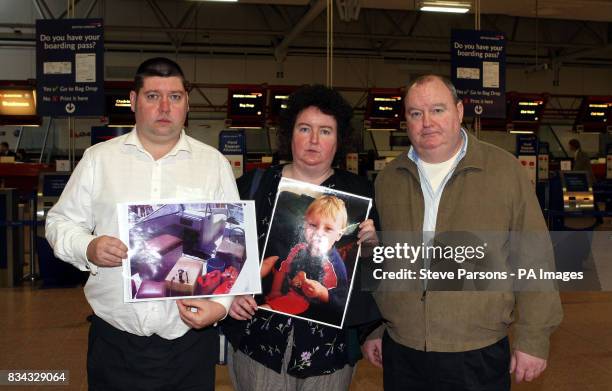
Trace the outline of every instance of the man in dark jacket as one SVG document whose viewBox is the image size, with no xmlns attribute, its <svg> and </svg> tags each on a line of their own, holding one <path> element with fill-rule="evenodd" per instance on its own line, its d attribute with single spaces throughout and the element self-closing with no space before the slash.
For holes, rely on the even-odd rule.
<svg viewBox="0 0 612 391">
<path fill-rule="evenodd" d="M 383 233 L 392 232 L 422 237 L 414 247 L 424 247 L 456 232 L 469 232 L 474 238 L 484 231 L 497 239 L 484 244 L 484 255 L 477 266 L 502 276 L 510 276 L 516 265 L 535 270 L 552 270 L 554 266 L 548 232 L 532 187 L 517 159 L 505 151 L 477 139 L 462 129 L 463 107 L 452 84 L 441 76 L 428 75 L 415 80 L 409 87 L 404 101 L 411 149 L 390 163 L 378 177 L 376 183 L 376 198 Z M 510 372 L 515 374 L 516 381 L 530 381 L 538 377 L 546 367 L 550 335 L 563 316 L 558 293 L 553 290 L 516 290 L 510 277 L 509 289 L 453 292 L 448 289 L 433 289 L 438 282 L 427 277 L 417 281 L 382 281 L 381 285 L 391 289 L 380 289 L 374 296 L 386 323 L 370 335 L 363 348 L 364 354 L 374 365 L 383 366 L 384 390 L 510 390 Z M 458 256 L 466 243 L 456 240 L 455 255 L 448 256 L 456 271 L 469 269 Z M 450 261 L 427 256 L 420 259 L 426 271 Z M 523 234 L 540 238 L 538 255 L 532 254 L 537 248 L 525 246 Z M 512 233 L 519 235 L 519 253 L 509 250 Z M 514 328 L 512 349 L 507 336 L 511 324 Z M 472 283 L 481 286 L 491 283 L 490 279 Z M 389 259 L 383 265 L 397 264 L 397 259 Z M 408 289 L 397 289 L 401 282 Z"/>
</svg>

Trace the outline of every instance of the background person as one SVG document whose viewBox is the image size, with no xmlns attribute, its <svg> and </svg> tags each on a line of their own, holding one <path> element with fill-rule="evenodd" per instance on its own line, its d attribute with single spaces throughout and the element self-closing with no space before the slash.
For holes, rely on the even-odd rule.
<svg viewBox="0 0 612 391">
<path fill-rule="evenodd" d="M 572 170 L 577 171 L 586 171 L 591 181 L 592 185 L 595 180 L 590 159 L 586 153 L 582 151 L 580 142 L 576 139 L 571 139 L 568 143 L 570 151 L 574 160 Z"/>
<path fill-rule="evenodd" d="M 232 380 L 237 390 L 348 390 L 353 372 L 353 367 L 359 356 L 357 330 L 346 325 L 367 324 L 378 320 L 379 314 L 371 297 L 355 285 L 346 319 L 344 329 L 338 329 L 265 311 L 257 311 L 257 302 L 250 296 L 240 296 L 230 310 L 230 316 L 243 322 L 230 322 L 225 326 L 235 351 L 229 364 Z M 343 156 L 343 147 L 347 145 L 350 138 L 352 109 L 337 91 L 322 86 L 306 86 L 293 93 L 283 114 L 279 136 L 281 148 L 291 151 L 292 163 L 282 166 L 272 167 L 265 171 L 254 194 L 261 250 L 263 249 L 280 179 L 286 177 L 367 197 L 373 197 L 373 187 L 368 180 L 343 170 L 331 168 L 334 160 Z M 373 219 L 368 219 L 360 224 L 359 242 L 369 244 L 377 243 Z M 240 178 L 238 184 L 242 198 L 249 198 L 256 173 L 252 172 Z M 261 269 L 264 275 L 276 265 L 264 262 Z M 370 214 L 376 220 L 376 213 L 373 207 Z M 356 285 L 359 279 L 359 269 L 355 275 Z"/>
<path fill-rule="evenodd" d="M 378 291 L 374 294 L 385 323 L 369 336 L 363 347 L 364 355 L 375 365 L 383 367 L 384 390 L 401 390 L 428 391 L 461 390 L 498 391 L 510 389 L 510 373 L 514 373 L 517 382 L 536 379 L 546 367 L 550 334 L 563 318 L 558 292 L 470 291 L 466 292 L 430 291 L 422 284 L 420 291 Z M 431 234 L 459 232 L 488 232 L 540 234 L 546 236 L 544 246 L 552 253 L 548 232 L 533 188 L 516 158 L 505 151 L 477 139 L 461 128 L 463 105 L 450 81 L 439 76 L 427 75 L 417 79 L 409 86 L 404 100 L 408 132 L 412 146 L 408 153 L 400 155 L 379 174 L 376 181 L 376 199 L 383 231 Z M 487 253 L 508 255 L 494 260 L 503 260 L 504 264 L 487 265 L 488 270 L 503 269 L 509 261 L 508 249 L 502 245 L 498 248 L 487 247 Z M 534 267 L 551 268 L 555 260 L 542 257 Z M 507 335 L 510 324 L 515 329 L 511 351 Z M 492 256 L 478 262 L 494 262 Z"/>
<path fill-rule="evenodd" d="M 1 142 L 0 145 L 0 156 L 15 156 L 15 154 L 14 152 L 10 150 L 9 145 L 7 142 Z"/>
<path fill-rule="evenodd" d="M 72 175 L 58 202 L 49 212 L 46 223 L 46 236 L 58 257 L 82 270 L 91 272 L 85 288 L 85 295 L 95 314 L 90 328 L 87 365 L 89 390 L 132 389 L 163 390 L 214 390 L 215 366 L 218 356 L 218 333 L 210 326 L 225 316 L 232 298 L 172 300 L 130 303 L 124 303 L 122 265 L 128 249 L 118 238 L 117 203 L 147 200 L 179 199 L 184 200 L 238 200 L 238 193 L 229 163 L 218 151 L 186 135 L 183 127 L 189 107 L 185 78 L 179 66 L 167 58 L 154 58 L 141 63 L 135 77 L 135 89 L 130 93 L 131 107 L 136 119 L 136 125 L 130 133 L 93 146 L 87 149 Z"/>
</svg>

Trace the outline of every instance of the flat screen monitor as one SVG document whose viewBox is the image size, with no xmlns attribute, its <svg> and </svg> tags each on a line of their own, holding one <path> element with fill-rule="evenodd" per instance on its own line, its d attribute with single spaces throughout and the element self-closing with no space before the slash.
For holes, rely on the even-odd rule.
<svg viewBox="0 0 612 391">
<path fill-rule="evenodd" d="M 605 132 L 612 124 L 612 96 L 587 96 L 582 101 L 575 123 L 575 130 L 579 131 L 596 132 Z"/>
<path fill-rule="evenodd" d="M 271 92 L 270 97 L 269 118 L 277 120 L 280 116 L 281 112 L 287 108 L 287 103 L 289 99 L 290 93 L 291 92 L 285 91 L 281 92 Z"/>
<path fill-rule="evenodd" d="M 604 123 L 608 122 L 609 117 L 612 106 L 612 102 L 609 103 L 605 102 L 591 102 L 587 104 L 583 119 L 582 120 L 583 122 L 596 123 Z"/>
<path fill-rule="evenodd" d="M 520 98 L 515 101 L 515 106 L 513 112 L 512 122 L 540 122 L 545 104 L 545 101 L 542 99 L 530 99 Z"/>
<path fill-rule="evenodd" d="M 36 95 L 34 87 L 11 87 L 9 88 L 0 88 L 0 125 L 19 125 L 23 126 L 30 125 L 40 125 L 41 121 L 36 112 Z"/>
<path fill-rule="evenodd" d="M 368 117 L 370 119 L 398 119 L 401 117 L 402 103 L 402 99 L 401 95 L 375 94 L 371 93 L 369 96 L 370 104 L 370 109 Z"/>
<path fill-rule="evenodd" d="M 582 172 L 562 172 L 563 183 L 565 188 L 568 192 L 589 192 L 589 181 L 586 173 Z"/>
<path fill-rule="evenodd" d="M 263 117 L 264 113 L 265 99 L 264 93 L 260 91 L 242 90 L 230 90 L 229 115 L 230 118 L 237 117 Z"/>
<path fill-rule="evenodd" d="M 119 126 L 119 125 L 128 126 L 133 126 L 135 122 L 134 114 L 131 110 L 129 91 L 124 92 L 126 93 L 112 93 L 105 96 L 106 111 L 110 125 Z"/>
</svg>

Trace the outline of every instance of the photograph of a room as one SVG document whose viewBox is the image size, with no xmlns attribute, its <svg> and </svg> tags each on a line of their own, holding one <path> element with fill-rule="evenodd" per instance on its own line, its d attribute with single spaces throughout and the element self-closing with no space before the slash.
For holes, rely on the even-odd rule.
<svg viewBox="0 0 612 391">
<path fill-rule="evenodd" d="M 159 298 L 228 294 L 242 270 L 247 257 L 245 233 L 243 203 L 179 203 L 177 204 L 149 204 L 128 206 L 129 241 L 130 254 L 129 261 L 131 298 L 135 300 L 145 300 Z"/>
</svg>

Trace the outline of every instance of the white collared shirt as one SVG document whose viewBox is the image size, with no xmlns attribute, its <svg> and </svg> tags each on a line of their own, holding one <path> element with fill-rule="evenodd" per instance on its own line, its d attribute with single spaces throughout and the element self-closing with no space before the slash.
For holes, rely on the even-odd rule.
<svg viewBox="0 0 612 391">
<path fill-rule="evenodd" d="M 147 336 L 155 334 L 167 339 L 174 339 L 183 335 L 189 328 L 179 317 L 177 305 L 174 300 L 131 303 L 123 303 L 123 279 L 121 267 L 99 268 L 89 262 L 86 256 L 87 246 L 95 237 L 105 235 L 120 237 L 117 215 L 117 203 L 150 200 L 178 199 L 183 200 L 216 200 L 237 201 L 239 197 L 231 167 L 225 157 L 217 150 L 188 136 L 182 131 L 178 142 L 168 154 L 156 160 L 144 149 L 134 128 L 130 133 L 93 146 L 87 149 L 72 175 L 57 204 L 49 211 L 46 222 L 46 236 L 58 257 L 82 270 L 89 270 L 91 274 L 85 287 L 85 294 L 96 315 L 115 327 L 136 335 Z M 233 297 L 214 298 L 228 310 Z"/>
</svg>

